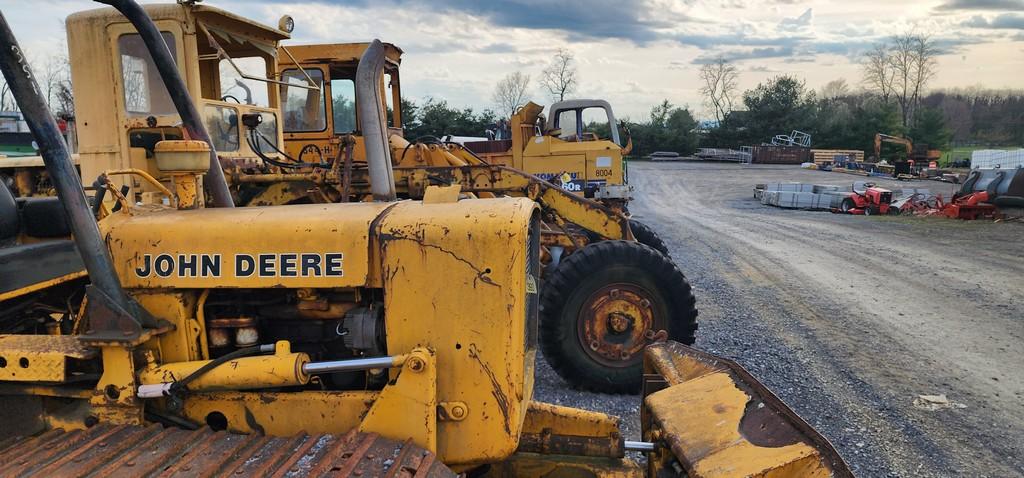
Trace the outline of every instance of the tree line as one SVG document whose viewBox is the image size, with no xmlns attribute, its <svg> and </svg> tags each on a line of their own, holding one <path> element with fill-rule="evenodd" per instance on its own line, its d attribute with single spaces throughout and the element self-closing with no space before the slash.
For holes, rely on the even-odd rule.
<svg viewBox="0 0 1024 478">
<path fill-rule="evenodd" d="M 939 150 L 950 145 L 1024 146 L 1024 91 L 973 88 L 929 91 L 927 86 L 936 76 L 938 48 L 930 36 L 909 32 L 879 44 L 864 54 L 861 62 L 862 76 L 855 88 L 843 78 L 831 81 L 815 92 L 802 80 L 792 75 L 779 75 L 741 93 L 738 88 L 740 71 L 735 64 L 720 58 L 702 66 L 697 77 L 708 121 L 700 122 L 690 107 L 674 105 L 667 99 L 652 107 L 648 115 L 640 121 L 623 120 L 634 141 L 634 155 L 646 155 L 656 151 L 674 151 L 687 156 L 699 147 L 733 148 L 770 141 L 773 136 L 799 130 L 812 134 L 812 148 L 872 150 L 874 133 L 911 137 L 916 142 Z M 403 125 L 409 138 L 451 135 L 481 137 L 502 118 L 507 118 L 534 96 L 547 96 L 552 102 L 571 98 L 579 89 L 581 80 L 573 52 L 559 48 L 536 77 L 537 91 L 533 89 L 533 76 L 525 72 L 513 72 L 496 83 L 489 108 L 455 107 L 443 99 L 427 98 L 419 102 L 402 98 Z M 54 115 L 66 118 L 74 117 L 74 110 L 67 56 L 62 55 L 37 64 L 38 79 Z M 0 109 L 13 110 L 17 108 L 5 84 L 0 83 Z M 609 124 L 589 124 L 587 130 L 608 134 Z"/>
<path fill-rule="evenodd" d="M 735 87 L 739 73 L 735 66 L 722 59 L 702 66 L 700 76 L 705 106 L 714 112 L 716 120 L 702 135 L 701 144 L 711 147 L 736 147 L 769 141 L 774 135 L 799 130 L 812 134 L 812 147 L 823 148 L 872 150 L 874 133 L 881 133 L 912 138 L 915 144 L 943 150 L 952 144 L 999 146 L 1024 146 L 1024 91 L 987 90 L 978 88 L 928 91 L 928 84 L 938 75 L 936 58 L 941 51 L 930 36 L 910 31 L 878 44 L 863 54 L 861 88 L 855 90 L 843 79 L 830 81 L 817 92 L 808 89 L 802 80 L 788 75 L 775 77 L 739 95 Z M 732 110 L 732 99 L 738 96 L 743 108 Z"/>
</svg>

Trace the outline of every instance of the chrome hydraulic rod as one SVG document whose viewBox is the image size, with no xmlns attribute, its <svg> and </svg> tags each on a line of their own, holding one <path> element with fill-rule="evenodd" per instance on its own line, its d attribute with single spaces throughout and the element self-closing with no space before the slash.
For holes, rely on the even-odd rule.
<svg viewBox="0 0 1024 478">
<path fill-rule="evenodd" d="M 655 450 L 655 443 L 649 442 L 637 441 L 633 441 L 626 440 L 624 443 L 624 451 L 645 452 L 650 452 Z"/>
<path fill-rule="evenodd" d="M 327 373 L 355 371 L 374 369 L 398 367 L 404 364 L 406 357 L 405 355 L 389 356 L 365 358 L 331 361 L 303 363 L 302 371 L 307 374 L 311 375 Z"/>
</svg>

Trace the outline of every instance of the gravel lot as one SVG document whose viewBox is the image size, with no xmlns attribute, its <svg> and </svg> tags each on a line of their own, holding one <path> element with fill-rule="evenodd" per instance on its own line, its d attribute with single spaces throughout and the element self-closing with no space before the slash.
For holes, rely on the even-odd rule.
<svg viewBox="0 0 1024 478">
<path fill-rule="evenodd" d="M 786 181 L 847 185 L 861 177 L 800 169 L 794 166 L 746 166 L 718 163 L 635 163 L 630 164 L 630 181 L 637 189 L 633 215 L 656 230 L 670 246 L 672 255 L 694 285 L 701 316 L 696 346 L 739 361 L 832 442 L 859 476 L 1024 476 L 1024 229 L 1023 223 L 963 222 L 937 218 L 848 216 L 823 212 L 784 210 L 762 205 L 751 196 L 754 183 Z M 622 415 L 627 437 L 638 437 L 639 397 L 604 395 L 572 391 L 542 361 L 538 366 L 536 399 Z M 928 411 L 913 406 L 914 399 L 924 394 L 944 394 L 963 407 Z M 953 186 L 935 182 L 914 182 L 948 197 Z M 900 189 L 908 184 L 882 180 L 879 185 Z"/>
</svg>

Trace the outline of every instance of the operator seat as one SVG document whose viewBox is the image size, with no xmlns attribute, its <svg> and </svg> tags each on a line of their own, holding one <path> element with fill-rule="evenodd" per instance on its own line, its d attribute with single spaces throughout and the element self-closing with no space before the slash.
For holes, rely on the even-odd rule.
<svg viewBox="0 0 1024 478">
<path fill-rule="evenodd" d="M 12 193 L 4 181 L 0 179 L 0 247 L 5 247 L 15 242 L 20 230 L 20 220 L 19 216 L 18 205 Z"/>
<path fill-rule="evenodd" d="M 67 238 L 70 234 L 67 220 L 58 198 L 15 198 L 6 184 L 0 180 L 0 295 L 14 292 L 30 290 L 39 284 L 82 272 L 85 267 L 73 241 Z M 34 243 L 18 244 L 20 234 L 33 238 Z"/>
</svg>

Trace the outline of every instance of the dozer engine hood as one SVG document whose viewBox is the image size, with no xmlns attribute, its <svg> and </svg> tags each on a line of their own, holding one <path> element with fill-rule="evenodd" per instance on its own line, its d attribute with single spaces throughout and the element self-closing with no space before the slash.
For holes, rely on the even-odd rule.
<svg viewBox="0 0 1024 478">
<path fill-rule="evenodd" d="M 434 203 L 415 201 L 277 206 L 110 215 L 101 222 L 101 229 L 124 287 L 133 295 L 158 294 L 160 289 L 371 288 L 382 291 L 386 342 L 389 355 L 406 353 L 417 347 L 431 347 L 437 355 L 437 397 L 464 405 L 468 413 L 462 421 L 440 422 L 439 436 L 448 437 L 438 445 L 438 454 L 449 464 L 494 462 L 514 453 L 532 395 L 536 336 L 539 221 L 536 204 L 525 197 Z"/>
</svg>

